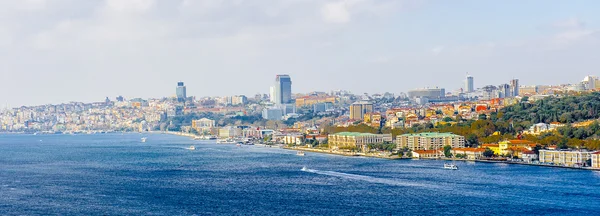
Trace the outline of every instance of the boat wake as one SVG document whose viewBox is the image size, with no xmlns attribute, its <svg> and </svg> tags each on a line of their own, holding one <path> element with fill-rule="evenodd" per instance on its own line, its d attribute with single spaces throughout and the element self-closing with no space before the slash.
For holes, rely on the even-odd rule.
<svg viewBox="0 0 600 216">
<path fill-rule="evenodd" d="M 380 178 L 362 175 L 345 173 L 332 171 L 325 171 L 310 169 L 303 167 L 301 171 L 318 174 L 331 176 L 338 177 L 346 179 L 364 181 L 372 183 L 383 184 L 394 186 L 401 186 L 422 187 L 426 187 L 430 188 L 435 186 L 430 185 L 415 183 L 406 182 L 390 179 Z"/>
</svg>

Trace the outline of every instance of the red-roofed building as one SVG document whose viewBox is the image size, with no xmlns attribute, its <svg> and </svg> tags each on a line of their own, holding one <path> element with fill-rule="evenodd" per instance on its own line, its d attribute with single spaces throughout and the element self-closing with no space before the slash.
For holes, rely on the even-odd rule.
<svg viewBox="0 0 600 216">
<path fill-rule="evenodd" d="M 456 156 L 458 154 L 462 154 L 466 155 L 466 159 L 473 160 L 475 160 L 483 157 L 483 153 L 485 150 L 485 148 L 455 148 L 451 150 L 451 153 Z"/>
<path fill-rule="evenodd" d="M 443 152 L 442 152 L 439 150 L 414 150 L 416 151 L 412 151 L 412 157 L 415 158 L 438 158 L 443 156 Z"/>
</svg>

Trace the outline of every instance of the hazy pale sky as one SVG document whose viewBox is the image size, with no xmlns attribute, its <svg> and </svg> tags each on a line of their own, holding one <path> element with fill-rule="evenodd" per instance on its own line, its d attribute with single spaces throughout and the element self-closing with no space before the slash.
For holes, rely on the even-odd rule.
<svg viewBox="0 0 600 216">
<path fill-rule="evenodd" d="M 117 96 L 149 98 L 175 95 L 176 81 L 185 81 L 190 96 L 217 96 L 222 95 L 268 93 L 276 74 L 291 74 L 294 92 L 325 91 L 344 89 L 357 93 L 402 92 L 415 88 L 441 86 L 450 91 L 460 88 L 467 72 L 474 76 L 476 88 L 488 84 L 500 85 L 515 77 L 524 85 L 572 83 L 581 81 L 585 75 L 600 75 L 600 13 L 600 0 L 583 1 L 541 0 L 516 1 L 444 0 L 434 1 L 390 0 L 6 0 L 0 0 L 0 104 L 14 106 L 81 101 L 102 101 L 107 95 L 112 99 Z"/>
</svg>

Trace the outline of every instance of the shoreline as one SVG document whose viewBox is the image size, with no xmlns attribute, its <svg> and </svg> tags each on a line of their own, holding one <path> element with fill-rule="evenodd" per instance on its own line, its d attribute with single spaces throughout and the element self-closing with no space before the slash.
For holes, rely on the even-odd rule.
<svg viewBox="0 0 600 216">
<path fill-rule="evenodd" d="M 255 144 L 255 146 L 275 148 L 280 148 L 288 150 L 297 151 L 304 151 L 316 153 L 335 155 L 350 157 L 367 157 L 383 159 L 392 160 L 411 160 L 415 158 L 405 158 L 384 156 L 380 156 L 372 154 L 347 153 L 337 152 L 333 152 L 321 149 L 308 148 L 300 147 L 275 147 L 270 145 L 262 144 Z M 536 164 L 505 161 L 479 160 L 480 159 L 471 160 L 465 159 L 443 158 L 419 158 L 419 160 L 433 160 L 456 161 L 469 161 L 473 162 L 490 163 L 497 163 L 508 164 L 521 165 L 534 166 L 556 168 L 562 168 L 578 170 L 596 171 L 600 171 L 600 168 L 582 167 L 571 167 L 554 165 Z M 194 138 L 198 138 L 194 134 L 178 132 L 160 131 L 151 131 L 147 133 L 154 133 L 174 135 Z"/>
</svg>

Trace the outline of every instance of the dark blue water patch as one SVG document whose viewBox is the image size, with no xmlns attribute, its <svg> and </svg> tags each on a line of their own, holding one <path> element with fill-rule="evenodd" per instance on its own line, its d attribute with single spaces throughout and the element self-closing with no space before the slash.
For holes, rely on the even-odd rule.
<svg viewBox="0 0 600 216">
<path fill-rule="evenodd" d="M 190 140 L 184 137 L 153 134 L 104 134 L 100 135 L 0 135 L 0 215 L 7 215 L 204 215 L 234 214 L 239 215 L 565 215 L 600 215 L 596 207 L 600 200 L 600 172 L 529 166 L 486 163 L 456 162 L 460 169 L 455 171 L 442 169 L 444 161 L 414 160 L 389 160 L 308 153 L 303 157 L 296 156 L 294 151 L 253 146 L 218 145 L 212 142 Z M 140 137 L 149 137 L 146 143 L 140 143 Z M 186 150 L 191 145 L 197 146 L 195 151 Z M 305 165 L 311 171 L 301 171 Z"/>
</svg>

